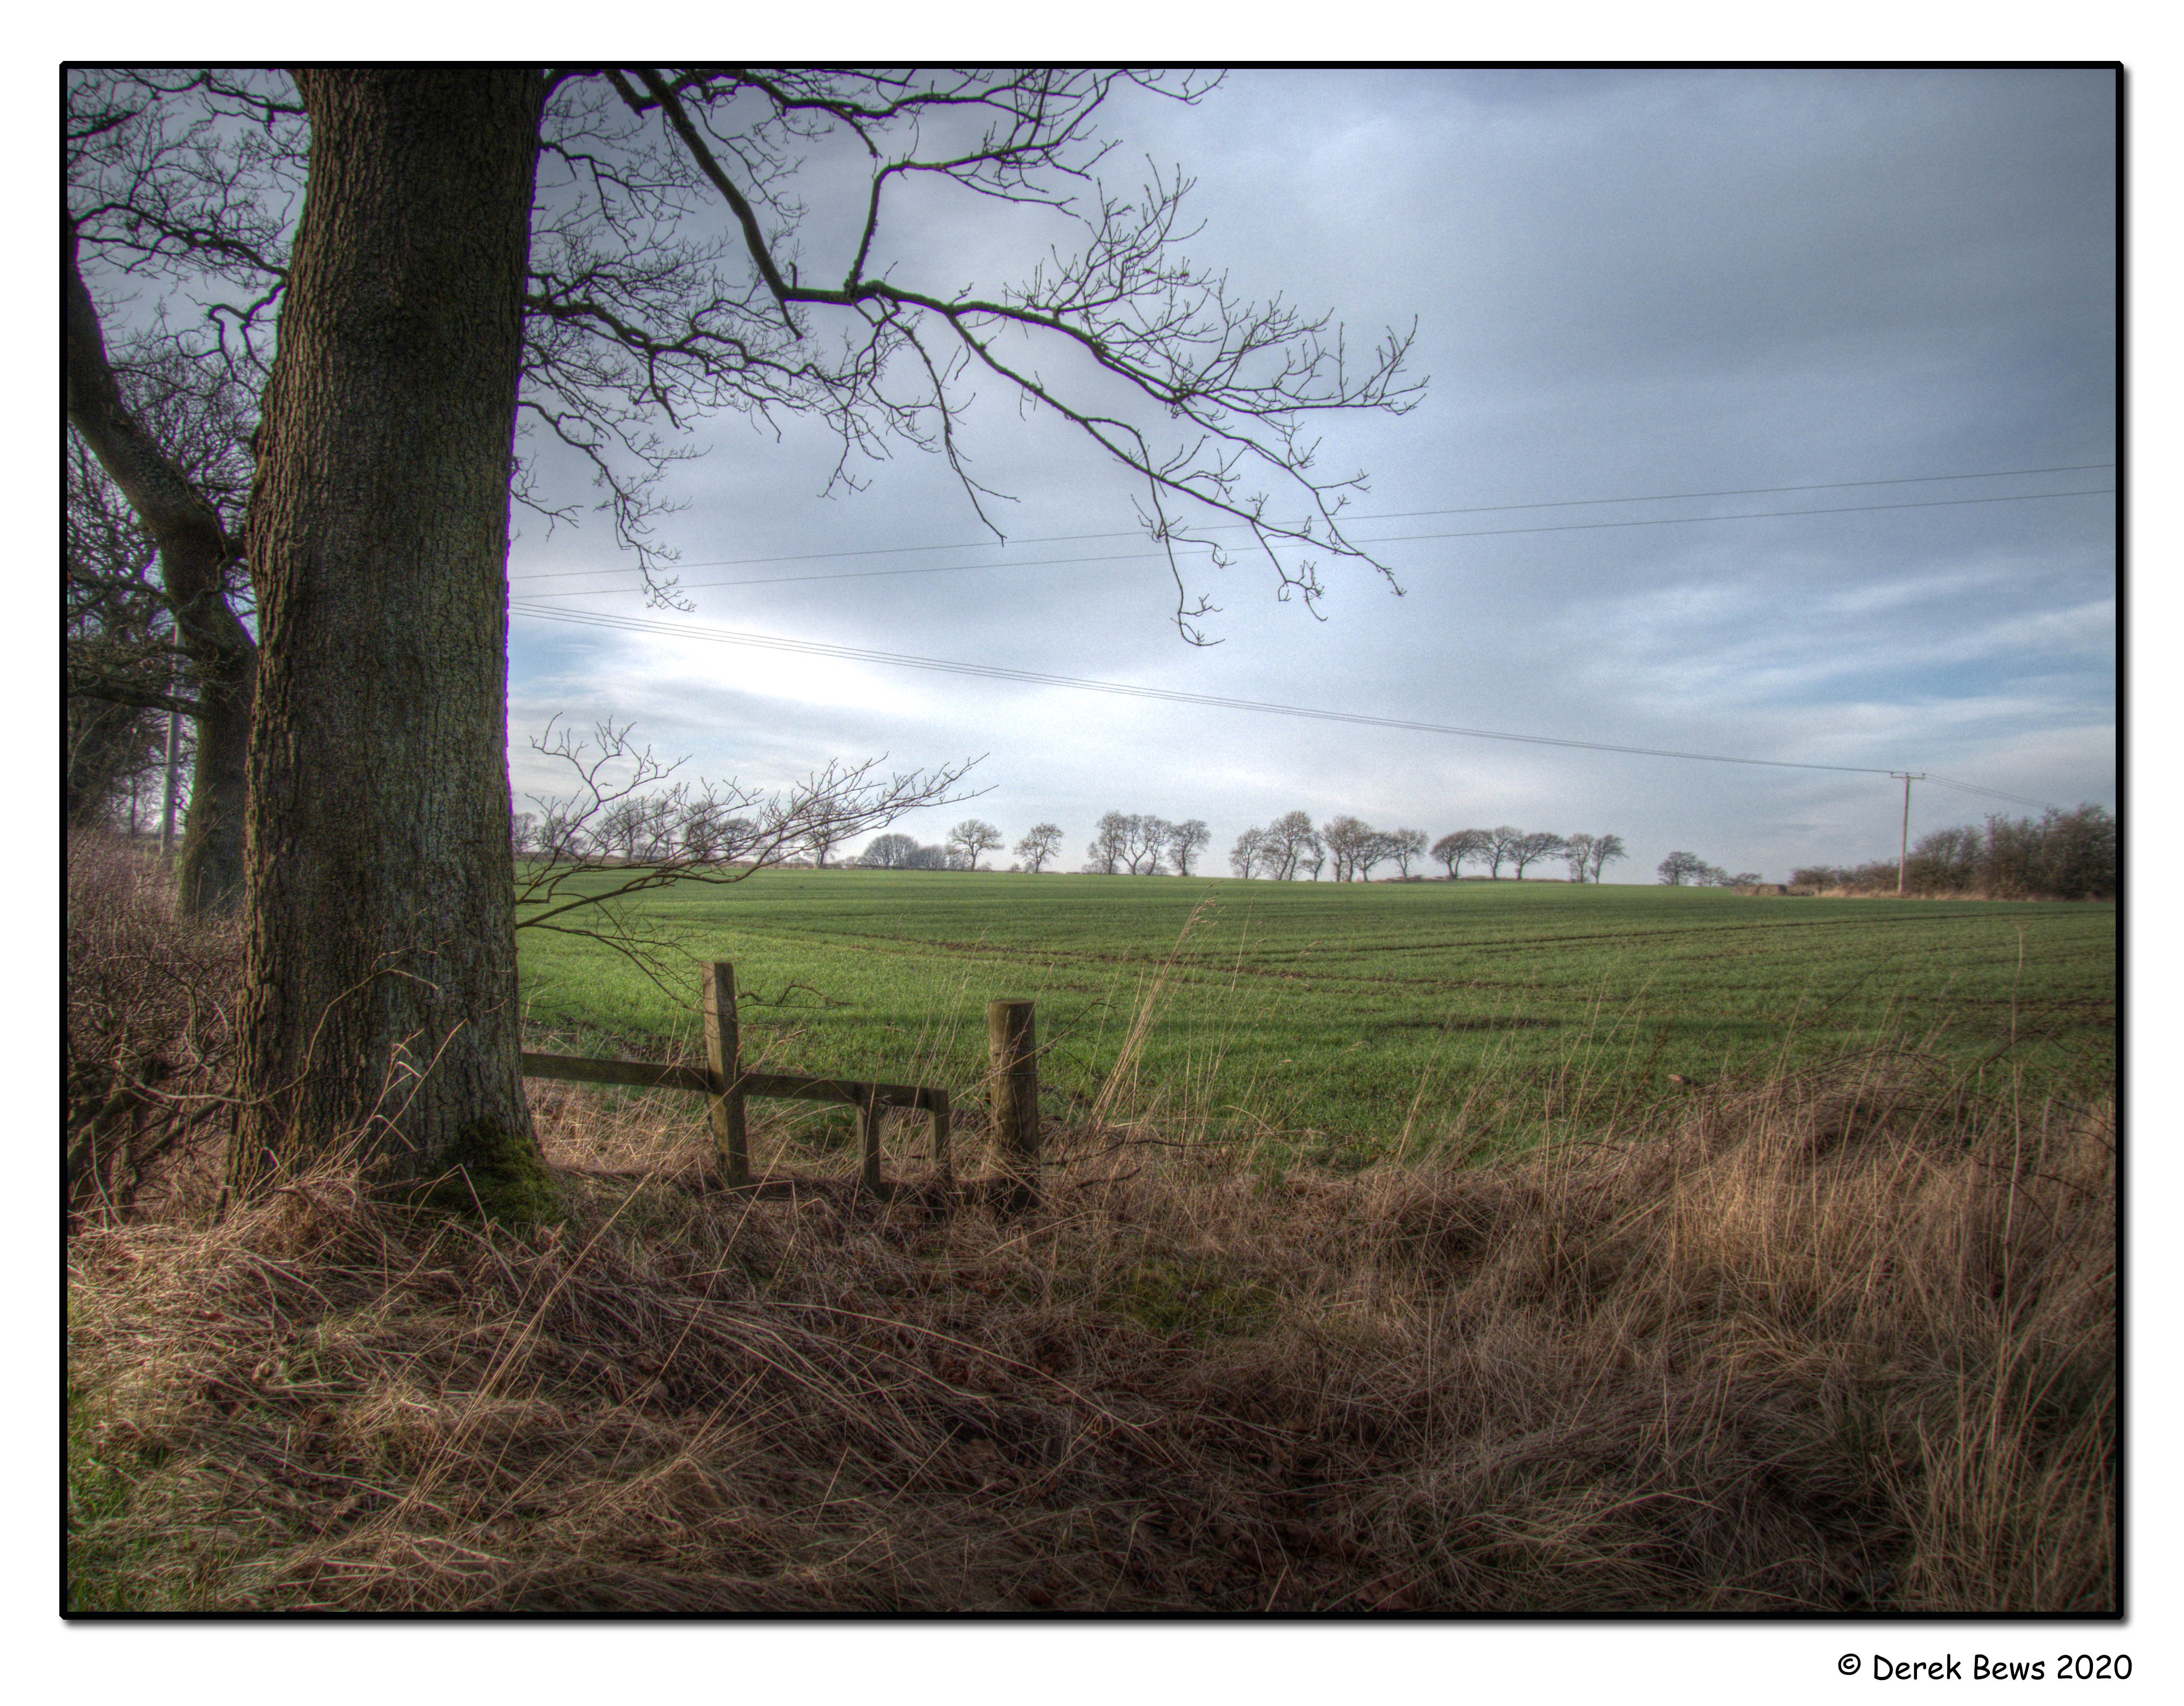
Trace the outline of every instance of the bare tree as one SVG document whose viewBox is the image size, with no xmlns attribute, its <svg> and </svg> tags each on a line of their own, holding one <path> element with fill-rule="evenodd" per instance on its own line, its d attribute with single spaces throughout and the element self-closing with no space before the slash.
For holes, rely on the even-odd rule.
<svg viewBox="0 0 2184 1706">
<path fill-rule="evenodd" d="M 983 852 L 1000 849 L 1005 844 L 998 827 L 983 820 L 970 818 L 958 823 L 950 831 L 947 845 L 952 853 L 961 855 L 965 869 L 977 870 L 978 858 Z"/>
<path fill-rule="evenodd" d="M 1442 837 L 1432 847 L 1430 856 L 1446 864 L 1451 879 L 1458 878 L 1460 864 L 1464 858 L 1485 856 L 1492 846 L 1492 833 L 1486 830 L 1473 828 L 1451 833 Z"/>
<path fill-rule="evenodd" d="M 516 926 L 583 936 L 612 947 L 660 982 L 679 963 L 676 947 L 623 903 L 638 895 L 679 884 L 729 884 L 788 861 L 819 839 L 832 847 L 908 813 L 956 800 L 968 764 L 927 772 L 881 773 L 877 761 L 827 767 L 785 790 L 766 791 L 728 782 L 675 779 L 684 761 L 662 759 L 634 740 L 628 725 L 602 723 L 587 739 L 552 727 L 530 744 L 572 778 L 567 794 L 531 797 L 541 822 L 532 858 L 516 870 L 514 900 Z M 909 838 L 882 836 L 878 842 L 909 842 Z"/>
<path fill-rule="evenodd" d="M 1621 839 L 1613 834 L 1601 835 L 1580 833 L 1566 838 L 1564 850 L 1574 881 L 1599 883 L 1601 869 L 1606 862 L 1627 857 Z"/>
<path fill-rule="evenodd" d="M 861 866 L 886 869 L 910 868 L 912 856 L 917 852 L 919 844 L 911 837 L 897 833 L 889 833 L 875 837 L 864 849 L 857 861 Z"/>
<path fill-rule="evenodd" d="M 1567 851 L 1567 844 L 1562 835 L 1545 831 L 1526 833 L 1516 838 L 1507 847 L 1507 853 L 1515 863 L 1517 878 L 1521 881 L 1528 864 L 1561 856 Z"/>
<path fill-rule="evenodd" d="M 80 269 L 76 226 L 64 209 L 62 231 L 66 415 L 77 453 L 69 458 L 69 548 L 64 560 L 70 697 L 188 716 L 195 728 L 190 806 L 178 867 L 177 903 L 187 917 L 233 911 L 241 900 L 248 740 L 257 666 L 257 645 L 236 610 L 248 602 L 236 538 L 248 477 L 246 399 L 215 371 L 195 367 L 172 348 L 137 340 L 116 366 Z"/>
<path fill-rule="evenodd" d="M 1424 831 L 1411 828 L 1400 828 L 1389 833 L 1389 850 L 1385 856 L 1394 859 L 1397 863 L 1400 874 L 1406 879 L 1409 878 L 1411 861 L 1425 856 L 1429 839 Z"/>
<path fill-rule="evenodd" d="M 1255 826 L 1242 832 L 1233 846 L 1229 859 L 1233 873 L 1239 879 L 1249 879 L 1266 854 L 1267 831 Z"/>
<path fill-rule="evenodd" d="M 1102 815 L 1096 824 L 1095 839 L 1087 845 L 1088 871 L 1106 875 L 1117 875 L 1127 861 L 1127 850 L 1132 831 L 1132 818 L 1122 812 L 1112 811 Z"/>
<path fill-rule="evenodd" d="M 1395 832 L 1374 831 L 1367 837 L 1358 853 L 1357 873 L 1360 880 L 1371 880 L 1371 873 L 1377 865 L 1396 856 L 1397 844 Z"/>
<path fill-rule="evenodd" d="M 861 831 L 861 828 L 847 828 L 831 822 L 823 822 L 807 832 L 800 843 L 801 850 L 811 853 L 816 868 L 826 869 L 829 856 L 836 847 Z"/>
<path fill-rule="evenodd" d="M 1596 838 L 1589 833 L 1579 833 L 1564 838 L 1563 854 L 1567 860 L 1572 881 L 1581 884 L 1585 882 Z"/>
<path fill-rule="evenodd" d="M 1191 819 L 1171 825 L 1166 847 L 1175 865 L 1177 875 L 1186 878 L 1191 875 L 1190 865 L 1198 852 L 1211 842 L 1211 831 L 1203 820 Z"/>
<path fill-rule="evenodd" d="M 1038 874 L 1048 859 L 1053 857 L 1059 849 L 1064 833 L 1060 826 L 1050 822 L 1042 822 L 1034 826 L 1012 850 L 1026 864 L 1031 874 Z"/>
<path fill-rule="evenodd" d="M 1368 823 L 1354 816 L 1342 813 L 1329 820 L 1318 831 L 1320 843 L 1332 860 L 1334 880 L 1340 883 L 1353 880 L 1359 873 L 1359 863 L 1374 833 Z"/>
<path fill-rule="evenodd" d="M 1128 828 L 1123 850 L 1130 874 L 1160 874 L 1162 857 L 1173 828 L 1167 821 L 1156 815 L 1131 815 L 1126 819 Z"/>
<path fill-rule="evenodd" d="M 1673 851 L 1657 867 L 1658 880 L 1664 885 L 1679 886 L 1687 884 L 1702 884 L 1710 867 L 1705 861 L 1687 850 Z"/>
<path fill-rule="evenodd" d="M 1308 815 L 1301 810 L 1290 811 L 1273 820 L 1268 828 L 1263 850 L 1271 861 L 1267 874 L 1284 881 L 1295 879 L 1301 867 L 1323 855 L 1323 847 Z"/>
<path fill-rule="evenodd" d="M 248 1188 L 362 1128 L 367 1152 L 413 1172 L 472 1152 L 534 1178 L 538 1162 L 519 1080 L 510 870 L 478 850 L 505 848 L 505 563 L 510 495 L 561 519 L 515 441 L 519 422 L 593 466 L 617 532 L 662 598 L 673 592 L 644 536 L 652 482 L 679 451 L 654 435 L 721 410 L 816 414 L 842 435 L 841 480 L 855 484 L 852 460 L 908 441 L 946 459 L 982 517 L 994 496 L 970 478 L 960 432 L 981 379 L 1069 424 L 1142 479 L 1146 527 L 1171 553 L 1198 525 L 1245 527 L 1285 590 L 1319 594 L 1311 557 L 1284 566 L 1278 544 L 1369 563 L 1336 520 L 1357 481 L 1317 478 L 1302 424 L 1329 407 L 1407 408 L 1400 335 L 1356 366 L 1324 323 L 1231 298 L 1224 279 L 1181 260 L 1183 183 L 1158 177 L 1136 198 L 1097 187 L 1095 113 L 1122 77 L 1108 73 L 661 70 L 587 72 L 463 65 L 299 71 L 292 80 L 71 72 L 71 87 L 125 88 L 263 137 L 256 160 L 277 183 L 308 141 L 308 194 L 285 203 L 227 180 L 203 204 L 252 209 L 212 229 L 159 215 L 188 198 L 131 192 L 71 209 L 85 241 L 175 276 L 218 276 L 228 287 L 210 321 L 222 353 L 268 374 L 247 544 L 264 615 L 250 756 L 249 944 L 236 1179 Z M 910 186 L 922 218 L 950 191 L 1078 221 L 1082 240 L 1013 287 L 980 296 L 918 287 L 895 215 Z M 800 158 L 834 137 L 864 154 L 870 176 L 838 236 L 811 231 L 794 176 Z M 1196 642 L 1198 616 L 1177 569 L 1178 630 Z M 1256 489 L 1263 476 L 1291 493 L 1293 521 Z M 1138 79 L 1190 102 L 1205 84 Z M 187 184 L 187 148 L 161 157 Z"/>
<path fill-rule="evenodd" d="M 1490 876 L 1498 881 L 1500 863 L 1513 856 L 1516 845 L 1522 839 L 1524 832 L 1513 826 L 1502 825 L 1487 832 L 1490 842 L 1481 853 L 1490 861 Z"/>
</svg>

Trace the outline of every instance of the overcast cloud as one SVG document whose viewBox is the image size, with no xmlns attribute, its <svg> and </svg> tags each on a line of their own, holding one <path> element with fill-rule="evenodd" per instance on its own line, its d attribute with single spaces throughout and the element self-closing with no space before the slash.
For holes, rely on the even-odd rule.
<svg viewBox="0 0 2184 1706">
<path fill-rule="evenodd" d="M 2097 71 L 1641 71 L 1244 73 L 1195 109 L 1133 94 L 1109 109 L 1110 181 L 1135 186 L 1146 158 L 1195 177 L 1194 257 L 1250 293 L 1335 309 L 1357 341 L 1418 321 L 1415 367 L 1432 385 L 1412 415 L 1327 421 L 1322 469 L 1371 472 L 1357 535 L 1380 538 L 1403 595 L 1366 570 L 1330 570 L 1323 622 L 1277 599 L 1264 562 L 1201 572 L 1219 646 L 1194 650 L 1176 638 L 1167 570 L 1132 534 L 1131 483 L 1068 430 L 989 388 L 972 423 L 978 477 L 1017 499 L 997 513 L 1012 543 L 994 549 L 944 466 L 906 451 L 855 496 L 821 499 L 836 449 L 816 427 L 710 421 L 661 536 L 681 549 L 693 612 L 671 620 L 916 655 L 1575 740 L 1937 774 L 2059 805 L 2115 802 L 2114 499 L 2098 495 L 1635 527 L 1604 521 L 2067 492 L 2113 485 L 2111 471 L 1470 515 L 1416 512 L 2101 464 L 2114 460 L 2114 81 Z M 1071 867 L 1106 809 L 1208 820 L 1214 871 L 1240 830 L 1294 808 L 1440 833 L 1475 824 L 1621 833 L 1633 857 L 1609 874 L 1641 881 L 1672 848 L 1781 879 L 1793 865 L 1892 852 L 1902 795 L 1886 777 L 1674 761 L 1306 721 L 551 622 L 519 614 L 511 626 L 511 747 L 518 795 L 555 785 L 526 744 L 551 717 L 625 719 L 695 773 L 774 784 L 839 757 L 916 767 L 978 755 L 982 799 L 896 826 L 929 841 L 970 812 L 1017 836 L 1042 818 L 1063 825 Z M 942 205 L 896 229 L 897 277 L 944 288 L 999 282 L 1055 232 L 1011 209 Z M 524 521 L 511 565 L 516 596 L 583 613 L 647 614 L 602 519 L 574 532 Z M 1914 795 L 1913 833 L 2020 807 L 1922 784 Z M 967 549 L 735 566 L 703 564 L 939 544 Z M 822 163 L 807 251 L 823 269 L 828 176 Z M 796 582 L 784 577 L 961 565 L 962 571 Z"/>
</svg>

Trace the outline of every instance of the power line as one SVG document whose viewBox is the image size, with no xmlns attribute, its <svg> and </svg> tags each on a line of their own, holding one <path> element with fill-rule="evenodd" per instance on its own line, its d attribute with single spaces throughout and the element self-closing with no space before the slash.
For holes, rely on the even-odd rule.
<svg viewBox="0 0 2184 1706">
<path fill-rule="evenodd" d="M 578 613 L 517 602 L 510 604 L 513 612 L 543 620 L 708 641 L 1157 700 L 1354 724 L 1564 748 L 1695 761 L 1888 776 L 1897 773 L 1883 768 L 1730 756 L 1482 729 L 1045 673 L 996 666 L 928 658 L 882 650 L 604 613 Z"/>
<path fill-rule="evenodd" d="M 2048 810 L 2059 811 L 2062 809 L 2048 802 L 1937 776 L 1931 773 L 1925 773 L 1923 779 L 1970 794 L 1991 797 Z"/>
<path fill-rule="evenodd" d="M 1772 495 L 1798 492 L 2030 476 L 2066 471 L 2092 471 L 2113 468 L 2113 462 L 2041 468 L 1828 482 L 1805 485 L 1545 501 L 1385 513 L 1348 517 L 1355 521 L 1424 518 L 1429 516 L 1750 495 Z M 996 548 L 1011 543 L 1005 539 L 951 544 L 913 545 L 724 560 L 709 560 L 680 565 L 687 568 L 714 566 L 757 566 L 781 563 L 951 550 Z M 1013 541 L 1017 546 L 1136 537 L 1143 529 L 1033 538 Z M 590 570 L 528 572 L 510 578 L 529 580 L 630 571 L 623 567 Z M 1248 522 L 1212 523 L 1199 531 L 1242 531 Z"/>
<path fill-rule="evenodd" d="M 2087 488 L 2072 491 L 1758 512 L 1740 512 L 1720 516 L 1635 519 L 1385 537 L 1360 543 L 1373 545 L 1548 532 L 1687 524 L 1728 521 L 1993 504 L 2085 495 L 2114 495 L 2113 488 Z M 965 564 L 883 570 L 850 571 L 694 583 L 677 588 L 685 591 L 750 586 L 968 571 L 987 569 L 1018 569 L 1124 561 L 1166 560 L 1161 551 L 1143 551 L 1011 563 Z M 633 586 L 531 594 L 533 599 L 616 595 L 637 590 Z M 1185 550 L 1184 555 L 1210 555 L 1212 546 L 1203 550 Z"/>
</svg>

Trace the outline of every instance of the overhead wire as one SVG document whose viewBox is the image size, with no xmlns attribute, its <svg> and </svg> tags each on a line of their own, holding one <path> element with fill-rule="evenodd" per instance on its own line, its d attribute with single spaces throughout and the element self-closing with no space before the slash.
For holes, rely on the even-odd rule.
<svg viewBox="0 0 2184 1706">
<path fill-rule="evenodd" d="M 2081 495 L 2114 495 L 2113 488 L 2088 488 L 2082 490 L 1787 510 L 1735 513 L 1723 516 L 1645 518 L 1387 537 L 1360 542 L 1373 545 L 1549 532 L 1687 524 L 1726 521 L 2005 503 Z M 933 566 L 895 569 L 830 571 L 814 574 L 677 584 L 681 591 L 1003 569 L 1019 569 L 1134 560 L 1165 560 L 1164 552 L 1142 551 L 1022 562 Z M 625 586 L 528 594 L 527 597 L 562 599 L 622 594 L 638 588 Z M 1201 558 L 1211 555 L 1211 546 L 1201 549 L 1186 547 L 1181 555 Z"/>
<path fill-rule="evenodd" d="M 1884 768 L 1707 754 L 1486 729 L 1087 678 L 827 643 L 606 613 L 580 613 L 517 601 L 510 605 L 515 614 L 575 625 L 655 634 L 1112 694 L 1329 722 L 1572 749 L 1695 761 L 1886 776 L 1896 773 Z"/>
<path fill-rule="evenodd" d="M 2059 811 L 2063 809 L 2049 802 L 1938 776 L 1930 772 L 1924 772 L 1922 778 L 1944 787 L 1976 795 L 1982 795 L 2052 811 Z"/>
<path fill-rule="evenodd" d="M 538 604 L 537 599 L 598 595 L 635 589 L 610 587 L 566 593 L 533 593 L 511 602 L 511 612 L 562 623 L 669 636 L 1150 700 L 1513 743 L 1691 761 L 1876 775 L 1902 773 L 1875 767 L 1708 754 L 1485 729 L 1079 677 L 604 612 L 581 613 Z M 1399 536 L 1362 542 L 1379 544 L 1529 533 L 1978 505 L 2085 495 L 2114 495 L 2112 488 L 1697 516 L 1658 517 Z M 1354 517 L 1366 521 L 1837 489 L 2103 470 L 2114 463 L 1789 486 L 1429 510 Z M 928 566 L 901 569 L 855 571 L 701 583 L 687 590 L 961 571 L 991 567 L 1028 568 L 1160 558 L 1162 552 L 1132 552 L 1005 564 Z M 685 566 L 745 566 L 979 548 L 967 544 L 899 547 L 718 560 Z M 1926 772 L 1925 779 L 1958 791 L 2057 811 L 2047 802 Z M 1126 532 L 1101 532 L 1019 540 L 1018 544 L 1067 543 L 1132 536 Z M 512 577 L 515 579 L 560 578 L 614 571 L 593 570 Z M 1242 528 L 1240 521 L 1207 529 Z"/>
<path fill-rule="evenodd" d="M 1345 518 L 1349 522 L 1418 519 L 1435 516 L 1492 513 L 1659 501 L 1671 501 L 1981 479 L 2028 477 L 2070 471 L 2094 471 L 2114 468 L 2113 462 L 2036 468 L 1840 482 L 1770 488 L 1740 488 L 1468 506 L 1354 516 Z M 680 563 L 682 568 L 769 566 L 774 564 L 942 551 L 1078 542 L 1139 536 L 1141 529 L 935 544 L 905 545 Z M 621 566 L 608 568 L 551 571 L 526 571 L 510 577 L 518 580 L 538 580 L 632 571 Z M 1200 532 L 1243 531 L 1249 522 L 1212 523 Z"/>
</svg>

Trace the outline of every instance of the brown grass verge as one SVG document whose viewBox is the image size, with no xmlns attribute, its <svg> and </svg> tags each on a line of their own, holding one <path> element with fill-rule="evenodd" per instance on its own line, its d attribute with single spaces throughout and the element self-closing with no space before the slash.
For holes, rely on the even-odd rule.
<svg viewBox="0 0 2184 1706">
<path fill-rule="evenodd" d="M 2020 1106 L 1912 1051 L 1705 1094 L 1616 1135 L 1488 1162 L 1280 1174 L 1130 1132 L 1055 1131 L 1059 1174 L 1040 1212 L 1012 1218 L 927 1190 L 880 1205 L 833 1185 L 755 1203 L 705 1190 L 703 1127 L 688 1105 L 541 1087 L 539 1123 L 568 1195 L 566 1224 L 528 1235 L 418 1218 L 333 1168 L 218 1221 L 183 1208 L 85 1229 L 70 1246 L 74 1603 L 86 1606 L 714 1613 L 1118 1612 L 2110 1612 L 2116 1607 L 2114 1128 L 2106 1104 Z"/>
</svg>

